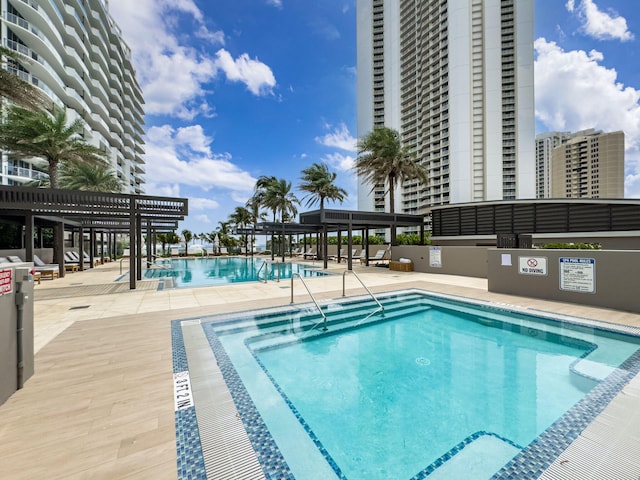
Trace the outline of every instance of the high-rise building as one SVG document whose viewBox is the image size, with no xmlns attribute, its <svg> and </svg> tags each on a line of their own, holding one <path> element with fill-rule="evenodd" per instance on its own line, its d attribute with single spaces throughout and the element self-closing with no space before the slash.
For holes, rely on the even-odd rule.
<svg viewBox="0 0 640 480">
<path fill-rule="evenodd" d="M 559 146 L 568 140 L 571 136 L 571 132 L 546 132 L 536 136 L 535 140 L 536 170 L 536 198 L 551 198 L 551 159 L 553 149 Z"/>
<path fill-rule="evenodd" d="M 414 152 L 418 161 L 428 170 L 430 182 L 426 185 L 408 181 L 398 189 L 396 211 L 407 213 L 425 213 L 430 206 L 454 203 L 535 197 L 533 62 L 533 0 L 357 0 L 357 49 L 358 137 L 362 137 L 375 127 L 384 126 L 399 130 L 404 144 Z M 380 186 L 371 194 L 371 185 L 359 184 L 359 209 L 384 211 L 384 187 Z"/>
<path fill-rule="evenodd" d="M 81 117 L 84 122 L 84 139 L 105 152 L 111 166 L 123 185 L 126 193 L 143 193 L 144 182 L 143 97 L 131 61 L 131 51 L 122 38 L 120 30 L 110 15 L 105 0 L 0 0 L 2 15 L 0 22 L 0 35 L 3 46 L 19 54 L 18 61 L 9 61 L 7 67 L 22 78 L 47 94 L 56 105 L 67 109 L 69 122 Z M 36 179 L 47 178 L 37 163 L 15 158 L 3 153 L 0 185 L 21 185 Z"/>
<path fill-rule="evenodd" d="M 551 161 L 551 198 L 624 198 L 624 133 L 620 131 L 607 133 L 591 129 L 575 133 L 561 145 L 553 149 Z"/>
</svg>

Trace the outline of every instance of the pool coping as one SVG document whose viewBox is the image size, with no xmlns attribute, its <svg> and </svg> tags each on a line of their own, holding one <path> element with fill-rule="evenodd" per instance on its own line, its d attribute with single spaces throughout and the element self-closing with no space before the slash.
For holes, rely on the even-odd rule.
<svg viewBox="0 0 640 480">
<path fill-rule="evenodd" d="M 640 372 L 640 349 L 547 429 L 491 478 L 497 480 L 539 478 L 552 463 L 560 456 L 615 398 L 626 384 Z M 293 478 L 271 437 L 255 407 L 216 335 L 201 329 L 208 339 L 232 396 L 250 437 L 253 432 L 259 432 L 260 441 L 252 442 L 265 472 L 266 478 Z M 433 292 L 417 288 L 410 288 L 379 294 L 395 296 L 415 292 L 431 297 L 453 300 L 488 309 L 535 315 L 549 320 L 562 321 L 603 331 L 611 331 L 640 337 L 640 329 L 609 322 L 584 318 L 513 305 Z M 191 435 L 187 448 L 180 444 L 187 436 L 183 429 L 194 427 L 189 421 L 183 421 L 183 417 L 191 419 L 187 414 L 181 414 L 181 425 L 178 424 L 178 412 L 176 412 L 176 435 L 178 446 L 178 467 L 179 478 L 206 478 L 199 467 L 202 456 L 202 448 L 197 438 Z M 308 304 L 260 309 L 251 309 L 239 312 L 212 315 L 196 319 L 203 323 L 229 323 L 257 312 L 279 313 L 301 308 Z M 188 370 L 182 336 L 174 332 L 182 329 L 182 322 L 193 319 L 184 319 L 172 321 L 172 331 L 174 358 L 174 373 L 176 368 Z M 473 435 L 461 442 L 412 478 L 417 479 L 425 478 L 436 469 L 475 439 Z M 349 297 L 350 301 L 367 298 L 365 295 Z M 339 469 L 335 466 L 336 478 L 344 478 Z M 324 455 L 328 462 L 332 463 L 330 456 Z M 270 458 L 275 459 L 273 464 L 268 464 Z M 325 300 L 323 305 L 336 300 Z M 181 359 L 177 364 L 176 355 Z M 285 396 L 285 401 L 292 406 Z M 252 420 L 245 422 L 245 417 Z M 485 432 L 477 432 L 480 436 Z"/>
</svg>

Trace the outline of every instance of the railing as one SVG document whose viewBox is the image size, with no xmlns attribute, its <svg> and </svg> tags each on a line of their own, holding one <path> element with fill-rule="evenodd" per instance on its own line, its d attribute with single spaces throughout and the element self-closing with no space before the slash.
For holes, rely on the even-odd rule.
<svg viewBox="0 0 640 480">
<path fill-rule="evenodd" d="M 267 265 L 274 265 L 274 263 L 277 267 L 277 275 L 276 282 L 280 282 L 280 264 L 283 262 L 277 261 L 271 262 L 265 260 L 259 268 L 256 274 L 258 281 L 262 281 L 260 274 L 263 268 L 265 274 L 264 279 L 264 283 L 268 283 L 267 282 L 269 278 L 269 273 L 267 270 Z M 270 275 L 273 280 L 273 268 Z"/>
<path fill-rule="evenodd" d="M 384 315 L 384 307 L 363 282 L 360 278 L 354 271 L 350 270 L 344 270 L 342 278 L 342 296 L 345 297 L 346 295 L 345 283 L 346 275 L 349 273 L 353 275 L 359 282 L 369 295 L 379 307 L 376 310 L 370 314 L 364 319 L 366 319 L 374 315 L 379 312 L 382 312 Z"/>
<path fill-rule="evenodd" d="M 155 255 L 151 254 L 146 257 L 152 259 L 151 263 L 147 258 L 146 264 L 148 269 L 149 268 L 154 267 L 154 268 L 171 270 L 174 267 L 170 264 L 159 264 L 155 263 L 158 258 L 162 258 Z"/>
<path fill-rule="evenodd" d="M 293 304 L 294 302 L 294 279 L 295 277 L 299 278 L 309 295 L 315 306 L 319 312 L 322 317 L 322 321 L 323 325 L 322 330 L 327 331 L 328 330 L 327 325 L 327 319 L 325 313 L 324 313 L 311 292 L 302 277 L 299 273 L 292 273 L 291 280 L 291 299 L 290 303 Z M 319 321 L 312 329 L 320 323 Z"/>
</svg>

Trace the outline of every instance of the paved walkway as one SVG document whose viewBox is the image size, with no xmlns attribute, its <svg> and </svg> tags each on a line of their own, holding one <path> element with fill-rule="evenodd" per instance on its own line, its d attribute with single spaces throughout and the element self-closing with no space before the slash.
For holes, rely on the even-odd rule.
<svg viewBox="0 0 640 480">
<path fill-rule="evenodd" d="M 289 304 L 290 281 L 228 285 L 158 291 L 155 282 L 141 282 L 135 291 L 113 286 L 120 273 L 120 264 L 113 263 L 53 280 L 44 280 L 35 287 L 35 375 L 0 408 L 0 477 L 8 479 L 176 479 L 176 464 L 170 321 L 203 315 Z M 416 287 L 433 291 L 629 325 L 640 326 L 640 315 L 610 310 L 489 293 L 485 279 L 415 273 L 392 272 L 381 268 L 356 266 L 356 272 L 374 292 Z M 338 298 L 342 293 L 342 277 L 338 275 L 305 280 L 318 299 Z M 626 425 L 637 423 L 640 432 L 640 404 L 637 377 L 621 395 L 634 394 L 635 413 L 625 413 Z M 347 294 L 362 293 L 362 289 L 352 275 L 347 277 Z M 563 464 L 553 478 L 590 478 L 576 476 Z M 309 301 L 303 287 L 295 285 L 295 302 Z M 640 448 L 637 443 L 630 452 L 625 444 L 628 456 L 640 458 Z M 330 269 L 339 275 L 346 267 L 333 264 Z M 601 460 L 606 467 L 607 458 L 617 461 L 616 454 Z"/>
</svg>

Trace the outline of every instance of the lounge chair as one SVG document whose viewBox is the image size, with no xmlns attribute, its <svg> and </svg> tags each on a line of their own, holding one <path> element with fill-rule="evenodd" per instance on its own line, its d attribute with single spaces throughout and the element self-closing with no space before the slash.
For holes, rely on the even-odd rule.
<svg viewBox="0 0 640 480">
<path fill-rule="evenodd" d="M 36 255 L 34 255 L 34 268 L 35 272 L 40 273 L 39 277 L 42 278 L 48 277 L 52 279 L 52 280 L 59 277 L 59 264 L 46 264 Z M 25 263 L 20 257 L 16 256 L 9 256 L 8 260 L 13 263 Z"/>
<path fill-rule="evenodd" d="M 317 254 L 316 249 L 315 247 L 311 247 L 302 255 L 304 259 L 311 258 L 309 259 L 313 259 L 317 258 Z"/>
<path fill-rule="evenodd" d="M 79 266 L 80 260 L 79 254 L 76 251 L 70 250 L 65 253 L 65 259 L 69 259 L 69 263 L 77 263 Z M 83 251 L 83 264 L 91 265 L 90 257 Z M 95 267 L 100 263 L 99 259 L 95 258 L 93 266 Z"/>
<path fill-rule="evenodd" d="M 339 262 L 341 259 L 346 257 L 345 251 L 347 250 L 345 248 L 341 248 L 338 254 L 334 255 L 330 255 L 326 258 L 333 260 L 335 260 Z"/>
<path fill-rule="evenodd" d="M 387 249 L 381 249 L 377 251 L 375 256 L 367 258 L 363 256 L 363 257 L 360 258 L 361 263 L 367 263 L 367 260 L 369 263 L 373 262 L 377 264 L 379 262 L 388 262 L 390 258 L 389 257 L 389 250 Z"/>
</svg>

